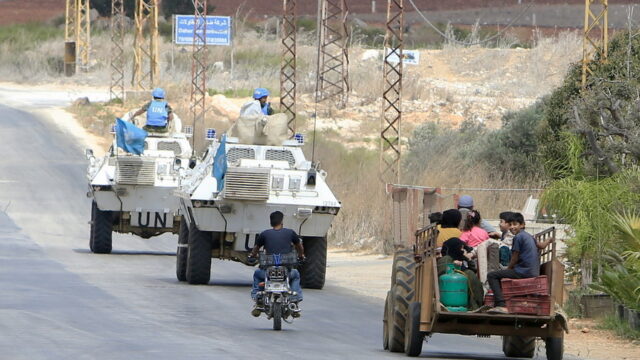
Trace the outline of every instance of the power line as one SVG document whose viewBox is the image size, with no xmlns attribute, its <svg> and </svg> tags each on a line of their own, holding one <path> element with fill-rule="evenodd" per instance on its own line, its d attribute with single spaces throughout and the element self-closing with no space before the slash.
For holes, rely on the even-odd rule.
<svg viewBox="0 0 640 360">
<path fill-rule="evenodd" d="M 533 1 L 530 2 L 512 21 L 508 23 L 506 27 L 488 38 L 474 42 L 466 42 L 455 39 L 448 36 L 439 29 L 424 15 L 422 11 L 418 9 L 413 0 L 408 0 L 409 2 L 421 18 L 435 31 L 444 38 L 452 42 L 467 46 L 483 44 L 484 43 L 489 42 L 503 35 L 508 29 L 512 27 L 514 23 L 520 19 L 534 5 Z"/>
</svg>

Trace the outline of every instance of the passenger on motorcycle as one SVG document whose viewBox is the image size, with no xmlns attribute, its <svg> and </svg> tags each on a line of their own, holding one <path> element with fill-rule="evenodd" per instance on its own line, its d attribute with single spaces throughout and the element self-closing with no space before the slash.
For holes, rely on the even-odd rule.
<svg viewBox="0 0 640 360">
<path fill-rule="evenodd" d="M 260 248 L 263 246 L 267 254 L 278 254 L 283 255 L 292 252 L 295 246 L 300 263 L 305 259 L 303 246 L 299 237 L 293 230 L 283 227 L 283 222 L 284 214 L 278 210 L 270 214 L 270 223 L 273 228 L 263 231 L 257 239 L 254 247 L 249 255 L 249 261 L 255 263 Z M 302 290 L 300 284 L 300 272 L 296 269 L 290 269 L 289 275 L 291 290 L 297 293 L 292 299 L 295 303 L 302 300 Z M 259 283 L 265 281 L 265 270 L 259 268 L 255 270 L 253 278 L 253 285 L 251 293 L 252 298 L 256 300 L 257 306 L 261 306 L 262 299 L 256 298 L 256 295 L 259 290 Z"/>
</svg>

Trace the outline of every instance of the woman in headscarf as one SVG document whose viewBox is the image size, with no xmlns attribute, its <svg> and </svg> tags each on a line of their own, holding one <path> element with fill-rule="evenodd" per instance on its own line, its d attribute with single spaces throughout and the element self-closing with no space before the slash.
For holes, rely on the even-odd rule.
<svg viewBox="0 0 640 360">
<path fill-rule="evenodd" d="M 446 273 L 449 264 L 454 264 L 460 268 L 460 272 L 466 276 L 468 281 L 468 307 L 470 311 L 482 306 L 484 299 L 484 290 L 480 281 L 475 272 L 475 262 L 472 261 L 471 248 L 458 238 L 452 238 L 444 242 L 441 252 L 442 257 L 437 260 L 438 272 L 439 276 Z"/>
</svg>

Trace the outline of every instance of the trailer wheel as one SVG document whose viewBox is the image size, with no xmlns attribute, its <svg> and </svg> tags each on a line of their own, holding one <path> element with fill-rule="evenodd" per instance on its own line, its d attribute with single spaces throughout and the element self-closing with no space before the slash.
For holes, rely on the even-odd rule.
<svg viewBox="0 0 640 360">
<path fill-rule="evenodd" d="M 425 334 L 420 331 L 420 319 L 421 303 L 417 302 L 412 302 L 409 307 L 405 325 L 405 346 L 404 350 L 406 355 L 413 357 L 415 357 L 421 354 L 424 340 Z"/>
<path fill-rule="evenodd" d="M 188 225 L 185 218 L 181 216 L 179 231 L 178 244 L 176 254 L 176 276 L 179 281 L 186 281 L 187 279 L 186 275 L 187 269 L 188 247 L 188 238 L 189 232 Z"/>
<path fill-rule="evenodd" d="M 545 339 L 545 343 L 547 360 L 563 360 L 563 353 L 564 349 L 563 342 L 563 336 L 559 337 L 550 337 Z"/>
<path fill-rule="evenodd" d="M 325 282 L 327 255 L 327 242 L 326 237 L 305 237 L 303 240 L 303 244 L 306 257 L 306 261 L 300 269 L 301 277 L 301 283 L 302 287 L 313 289 L 322 289 Z"/>
<path fill-rule="evenodd" d="M 391 294 L 390 290 L 389 292 L 388 290 L 387 295 L 385 301 L 384 309 L 383 322 L 383 349 L 385 350 L 389 350 L 389 315 L 392 311 L 389 310 Z"/>
<path fill-rule="evenodd" d="M 186 272 L 186 278 L 189 284 L 207 284 L 210 279 L 212 252 L 212 233 L 208 231 L 201 231 L 193 224 L 190 225 L 188 239 L 188 248 Z"/>
<path fill-rule="evenodd" d="M 90 241 L 90 250 L 95 253 L 106 254 L 111 253 L 112 249 L 113 216 L 112 211 L 103 211 L 98 208 L 96 202 L 92 201 L 92 221 Z"/>
<path fill-rule="evenodd" d="M 405 337 L 404 333 L 405 317 L 404 313 L 398 311 L 395 299 L 397 299 L 398 295 L 397 286 L 393 284 L 390 293 L 390 300 L 388 303 L 388 325 L 387 323 L 388 331 L 388 347 L 391 352 L 404 352 L 404 343 Z"/>
<path fill-rule="evenodd" d="M 503 352 L 505 356 L 509 357 L 532 358 L 535 353 L 536 337 L 509 336 L 503 336 Z"/>
</svg>

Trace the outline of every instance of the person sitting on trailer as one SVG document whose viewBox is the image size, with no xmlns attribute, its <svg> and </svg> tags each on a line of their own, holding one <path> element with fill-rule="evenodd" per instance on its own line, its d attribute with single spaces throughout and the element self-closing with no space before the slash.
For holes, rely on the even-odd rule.
<svg viewBox="0 0 640 360">
<path fill-rule="evenodd" d="M 462 217 L 460 211 L 456 209 L 450 209 L 443 212 L 439 227 L 438 228 L 438 235 L 436 241 L 436 247 L 439 248 L 443 247 L 444 242 L 452 238 L 459 238 L 461 234 L 459 227 Z"/>
<path fill-rule="evenodd" d="M 465 243 L 458 238 L 454 237 L 444 242 L 441 251 L 442 256 L 437 260 L 438 276 L 446 273 L 449 264 L 453 264 L 460 268 L 460 272 L 466 276 L 468 281 L 468 306 L 469 310 L 473 310 L 478 308 L 483 305 L 484 291 L 482 284 L 476 274 L 475 263 L 472 259 L 473 255 L 471 254 L 472 248 L 468 247 Z"/>
<path fill-rule="evenodd" d="M 511 256 L 511 247 L 513 243 L 513 235 L 510 231 L 510 225 L 514 212 L 508 211 L 504 211 L 499 214 L 500 223 L 499 224 L 499 228 L 502 234 L 500 239 L 501 245 L 500 243 L 499 254 L 500 264 L 506 268 L 510 262 Z"/>
<path fill-rule="evenodd" d="M 510 229 L 514 235 L 510 262 L 507 269 L 489 272 L 487 276 L 487 280 L 494 295 L 495 307 L 489 310 L 489 312 L 507 314 L 508 310 L 505 305 L 505 300 L 502 293 L 501 282 L 502 278 L 519 279 L 536 277 L 540 275 L 540 261 L 538 247 L 533 236 L 524 230 L 525 226 L 524 216 L 520 213 L 514 213 L 510 223 Z"/>
<path fill-rule="evenodd" d="M 469 195 L 463 195 L 459 198 L 457 206 L 462 215 L 462 220 L 459 228 L 462 230 L 465 226 L 468 211 L 474 211 L 474 202 L 473 198 Z M 489 224 L 486 220 L 482 219 L 480 225 L 480 227 L 486 231 L 492 238 L 499 238 L 500 235 L 491 224 Z"/>
<path fill-rule="evenodd" d="M 472 210 L 468 212 L 467 211 L 465 224 L 461 236 L 460 234 L 460 239 L 466 243 L 469 247 L 475 248 L 481 243 L 489 239 L 489 233 L 480 226 L 482 219 L 480 213 L 476 210 Z"/>
</svg>

